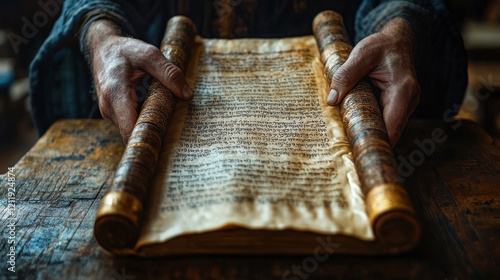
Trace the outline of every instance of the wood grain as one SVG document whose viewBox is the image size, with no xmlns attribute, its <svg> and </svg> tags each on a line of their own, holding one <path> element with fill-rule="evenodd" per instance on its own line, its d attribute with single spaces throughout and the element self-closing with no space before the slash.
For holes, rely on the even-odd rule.
<svg viewBox="0 0 500 280">
<path fill-rule="evenodd" d="M 421 150 L 417 144 L 431 137 L 436 130 L 443 130 L 447 139 L 442 143 L 435 143 L 435 148 L 404 180 L 423 228 L 422 240 L 413 251 L 399 256 L 370 257 L 362 256 L 330 255 L 323 261 L 317 261 L 316 269 L 306 272 L 303 268 L 314 256 L 314 247 L 309 255 L 297 256 L 254 256 L 195 255 L 147 259 L 114 257 L 102 250 L 92 236 L 93 225 L 100 201 L 108 189 L 124 148 L 118 130 L 103 120 L 68 120 L 55 123 L 30 151 L 16 164 L 17 208 L 16 239 L 16 275 L 18 279 L 286 279 L 301 278 L 297 273 L 281 278 L 288 271 L 293 272 L 292 266 L 302 267 L 301 271 L 311 279 L 497 279 L 500 274 L 500 187 L 499 183 L 500 165 L 500 147 L 474 123 L 463 121 L 411 120 L 395 150 L 398 162 L 408 161 Z M 6 227 L 6 175 L 0 175 L 0 200 L 1 228 Z M 8 270 L 5 262 L 0 273 L 0 279 L 14 279 Z M 4 255 L 8 252 L 5 234 L 0 239 L 0 252 Z"/>
</svg>

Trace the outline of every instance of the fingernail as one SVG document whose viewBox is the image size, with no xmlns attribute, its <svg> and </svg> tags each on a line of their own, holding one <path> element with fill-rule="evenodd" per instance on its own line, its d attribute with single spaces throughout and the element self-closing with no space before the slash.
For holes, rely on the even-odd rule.
<svg viewBox="0 0 500 280">
<path fill-rule="evenodd" d="M 327 98 L 327 104 L 330 105 L 335 105 L 337 101 L 339 93 L 338 95 L 338 93 L 335 89 L 331 89 Z"/>
<path fill-rule="evenodd" d="M 183 95 L 185 99 L 191 99 L 193 97 L 193 93 L 192 91 L 187 84 L 184 84 L 183 88 L 182 86 L 182 95 Z"/>
</svg>

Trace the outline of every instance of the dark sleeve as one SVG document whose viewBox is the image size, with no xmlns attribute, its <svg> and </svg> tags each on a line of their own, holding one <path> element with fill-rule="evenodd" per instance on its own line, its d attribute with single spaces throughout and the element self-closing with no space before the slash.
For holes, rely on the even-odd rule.
<svg viewBox="0 0 500 280">
<path fill-rule="evenodd" d="M 456 108 L 461 104 L 467 83 L 467 59 L 463 41 L 457 26 L 442 0 L 418 0 L 406 1 L 376 0 L 365 0 L 359 7 L 355 21 L 356 43 L 369 35 L 379 31 L 386 23 L 395 17 L 401 17 L 407 20 L 415 33 L 417 40 L 417 52 L 415 62 L 418 80 L 421 87 L 421 102 L 412 117 L 422 117 L 443 118 L 443 113 L 449 110 L 456 112 Z"/>
<path fill-rule="evenodd" d="M 56 21 L 50 34 L 41 47 L 30 66 L 30 93 L 33 118 L 40 134 L 44 133 L 55 120 L 63 118 L 86 118 L 98 115 L 99 111 L 90 94 L 92 87 L 92 82 L 90 72 L 83 55 L 80 51 L 79 35 L 86 30 L 87 23 L 103 14 L 117 23 L 121 27 L 123 33 L 156 45 L 160 42 L 166 21 L 164 1 L 142 0 L 131 1 L 109 0 L 65 0 L 61 15 Z"/>
</svg>

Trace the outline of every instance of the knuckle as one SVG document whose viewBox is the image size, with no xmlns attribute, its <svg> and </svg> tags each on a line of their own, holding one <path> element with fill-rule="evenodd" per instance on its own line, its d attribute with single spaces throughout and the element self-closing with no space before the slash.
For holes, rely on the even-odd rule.
<svg viewBox="0 0 500 280">
<path fill-rule="evenodd" d="M 420 101 L 420 86 L 416 78 L 412 75 L 408 75 L 403 81 L 401 85 L 401 89 L 404 90 L 404 94 L 405 96 L 404 101 L 406 104 L 406 108 L 410 113 L 414 111 Z"/>
<path fill-rule="evenodd" d="M 109 106 L 109 102 L 108 102 L 102 98 L 99 98 L 98 103 L 98 104 L 102 117 L 107 120 L 112 120 L 112 115 L 111 111 L 112 111 L 111 107 Z"/>
<path fill-rule="evenodd" d="M 112 100 L 114 95 L 114 91 L 113 87 L 108 84 L 106 84 L 101 86 L 100 86 L 98 90 L 98 95 L 99 101 L 106 102 L 104 103 L 110 104 Z"/>
<path fill-rule="evenodd" d="M 379 34 L 374 34 L 367 37 L 362 40 L 353 48 L 351 56 L 356 58 L 373 60 L 371 59 L 375 58 L 379 58 L 385 53 L 387 49 L 384 45 L 386 44 L 385 39 L 379 36 Z"/>
<path fill-rule="evenodd" d="M 152 45 L 144 43 L 143 42 L 140 46 L 140 48 L 139 55 L 135 54 L 133 54 L 133 58 L 137 59 L 137 64 L 141 66 L 142 67 L 146 67 L 150 66 L 152 61 L 153 62 L 160 61 L 163 57 L 163 55 L 160 50 L 156 47 Z"/>
<path fill-rule="evenodd" d="M 106 84 L 101 86 L 97 89 L 98 104 L 102 117 L 109 120 L 112 120 L 113 113 L 114 111 L 113 104 L 115 104 L 116 99 L 120 97 L 117 94 L 117 87 L 109 84 Z"/>
<path fill-rule="evenodd" d="M 366 40 L 364 40 L 357 44 L 353 49 L 352 53 L 357 56 L 362 55 L 367 55 L 373 52 L 374 48 L 370 42 Z"/>
<path fill-rule="evenodd" d="M 143 51 L 146 56 L 149 57 L 156 57 L 161 54 L 160 50 L 154 46 L 149 44 L 145 44 L 143 47 Z"/>
<path fill-rule="evenodd" d="M 407 78 L 405 82 L 405 88 L 407 88 L 408 92 L 409 95 L 411 99 L 419 99 L 420 95 L 420 86 L 417 80 L 414 76 L 411 76 Z"/>
</svg>

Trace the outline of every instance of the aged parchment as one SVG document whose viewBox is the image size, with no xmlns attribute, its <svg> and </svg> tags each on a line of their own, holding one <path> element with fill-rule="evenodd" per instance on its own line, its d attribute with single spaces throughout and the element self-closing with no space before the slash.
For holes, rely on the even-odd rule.
<svg viewBox="0 0 500 280">
<path fill-rule="evenodd" d="M 196 94 L 192 101 L 178 104 L 159 160 L 146 214 L 146 219 L 137 246 L 163 242 L 178 235 L 203 232 L 233 227 L 278 230 L 287 228 L 329 234 L 344 234 L 366 240 L 373 240 L 373 233 L 365 211 L 365 207 L 351 153 L 337 108 L 327 106 L 325 102 L 329 89 L 314 38 L 308 36 L 299 38 L 277 39 L 248 39 L 230 40 L 198 38 L 188 69 L 187 79 Z"/>
</svg>

